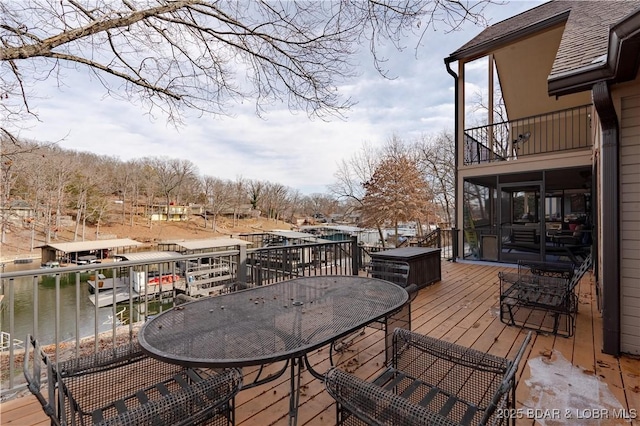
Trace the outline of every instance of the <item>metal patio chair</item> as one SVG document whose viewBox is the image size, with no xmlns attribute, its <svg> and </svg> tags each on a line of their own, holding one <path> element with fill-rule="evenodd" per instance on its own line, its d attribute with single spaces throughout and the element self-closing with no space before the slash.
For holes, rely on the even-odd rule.
<svg viewBox="0 0 640 426">
<path fill-rule="evenodd" d="M 577 285 L 592 265 L 592 258 L 590 254 L 576 270 L 559 268 L 558 264 L 543 264 L 530 262 L 521 268 L 518 273 L 499 272 L 500 288 L 500 318 L 503 323 L 569 337 L 573 336 L 578 308 L 578 296 L 576 292 Z"/>
<path fill-rule="evenodd" d="M 416 298 L 418 291 L 417 285 L 409 282 L 410 264 L 404 261 L 384 259 L 372 259 L 367 266 L 367 272 L 369 276 L 385 280 L 398 285 L 406 289 L 409 294 L 409 300 L 401 309 L 393 314 L 378 321 L 377 325 L 385 331 L 385 364 L 388 365 L 391 355 L 393 340 L 393 336 L 395 329 L 400 328 L 411 330 L 411 302 Z"/>
<path fill-rule="evenodd" d="M 234 425 L 234 398 L 240 387 L 242 379 L 240 371 L 233 369 L 216 372 L 209 370 L 187 368 L 159 361 L 144 354 L 137 342 L 68 360 L 56 362 L 47 355 L 33 337 L 28 335 L 23 369 L 30 390 L 37 398 L 54 425 L 191 425 L 195 424 Z M 46 374 L 46 389 L 41 390 L 42 380 L 41 371 L 44 367 Z"/>
<path fill-rule="evenodd" d="M 411 303 L 417 295 L 418 289 L 415 284 L 409 284 L 408 281 L 410 266 L 407 262 L 383 259 L 371 259 L 373 260 L 365 266 L 368 276 L 388 281 L 398 285 L 406 289 L 409 295 L 409 300 L 402 308 L 388 316 L 380 319 L 368 325 L 385 332 L 385 363 L 389 363 L 391 353 L 393 333 L 396 328 L 400 328 L 411 329 Z M 350 346 L 356 336 L 363 333 L 364 329 L 359 331 L 345 337 L 332 346 L 332 351 L 336 346 L 339 350 Z"/>
<path fill-rule="evenodd" d="M 368 382 L 335 367 L 326 372 L 325 383 L 328 392 L 337 402 L 337 425 L 410 425 L 414 426 L 439 425 L 495 425 L 504 423 L 507 416 L 498 415 L 506 408 L 514 408 L 515 403 L 516 373 L 531 338 L 531 331 L 525 338 L 513 360 L 506 359 L 406 330 L 398 329 L 394 333 L 392 365 L 388 367 L 372 382 Z"/>
</svg>

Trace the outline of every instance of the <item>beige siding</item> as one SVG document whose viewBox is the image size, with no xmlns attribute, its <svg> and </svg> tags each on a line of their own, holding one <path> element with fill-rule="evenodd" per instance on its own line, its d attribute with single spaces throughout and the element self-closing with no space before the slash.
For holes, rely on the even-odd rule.
<svg viewBox="0 0 640 426">
<path fill-rule="evenodd" d="M 621 189 L 621 239 L 620 243 L 621 257 L 621 351 L 626 353 L 640 354 L 640 94 L 621 98 L 621 173 L 620 177 Z"/>
</svg>

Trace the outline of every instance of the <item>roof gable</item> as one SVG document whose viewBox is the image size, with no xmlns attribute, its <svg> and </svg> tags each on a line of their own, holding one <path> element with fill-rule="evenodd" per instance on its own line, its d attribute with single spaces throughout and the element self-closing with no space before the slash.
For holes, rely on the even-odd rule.
<svg viewBox="0 0 640 426">
<path fill-rule="evenodd" d="M 611 27 L 640 8 L 640 0 L 616 1 L 574 1 L 554 0 L 507 19 L 489 27 L 450 55 L 447 61 L 462 60 L 469 60 L 484 56 L 496 49 L 560 24 L 565 24 L 563 35 L 549 77 L 551 79 L 588 68 L 602 67 L 606 65 Z"/>
</svg>

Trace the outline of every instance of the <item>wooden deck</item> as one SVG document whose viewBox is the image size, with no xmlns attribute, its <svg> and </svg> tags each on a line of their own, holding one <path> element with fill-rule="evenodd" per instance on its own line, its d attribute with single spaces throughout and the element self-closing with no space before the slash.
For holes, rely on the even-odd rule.
<svg viewBox="0 0 640 426">
<path fill-rule="evenodd" d="M 463 263 L 442 263 L 442 281 L 421 290 L 412 305 L 412 328 L 416 331 L 502 356 L 512 357 L 526 334 L 518 328 L 505 326 L 498 318 L 498 271 L 511 268 Z M 615 358 L 601 353 L 602 337 L 602 318 L 597 309 L 592 275 L 587 275 L 579 285 L 580 301 L 576 333 L 572 338 L 557 337 L 552 335 L 535 334 L 526 354 L 528 359 L 546 359 L 551 364 L 562 357 L 581 369 L 584 376 L 593 379 L 599 378 L 599 388 L 604 382 L 622 407 L 631 417 L 640 416 L 640 358 L 625 356 Z M 236 400 L 236 424 L 241 426 L 260 425 L 286 425 L 288 420 L 289 386 L 288 373 L 281 378 L 263 386 L 241 391 Z M 368 329 L 337 357 L 339 365 L 365 379 L 376 376 L 384 362 L 382 332 Z M 304 372 L 298 425 L 320 425 L 335 424 L 335 409 L 332 398 L 324 391 L 323 384 L 312 378 L 309 373 Z M 4 425 L 44 425 L 48 422 L 36 399 L 30 395 L 11 400 L 0 404 L 0 423 Z M 590 424 L 583 420 L 576 420 L 576 414 L 585 417 L 597 416 L 599 406 L 583 406 L 583 411 L 579 413 L 572 409 L 581 405 L 541 408 L 563 409 L 555 423 L 546 418 L 546 424 Z M 531 377 L 529 364 L 522 361 L 517 390 L 517 407 L 522 410 L 533 409 L 531 389 L 526 383 Z M 313 353 L 311 360 L 318 371 L 325 371 L 329 365 L 327 349 Z M 615 413 L 607 413 L 609 418 L 598 424 L 640 424 L 639 420 L 613 419 Z M 533 418 L 518 420 L 517 425 L 536 424 Z M 559 381 L 576 386 L 569 377 L 560 377 Z M 573 420 L 565 420 L 566 409 L 572 410 Z M 253 372 L 248 370 L 244 373 L 250 376 Z M 526 416 L 525 410 L 518 413 Z"/>
</svg>

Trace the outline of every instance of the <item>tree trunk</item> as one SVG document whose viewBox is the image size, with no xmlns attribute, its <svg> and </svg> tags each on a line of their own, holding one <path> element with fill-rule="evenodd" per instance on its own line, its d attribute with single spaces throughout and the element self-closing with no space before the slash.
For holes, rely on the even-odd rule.
<svg viewBox="0 0 640 426">
<path fill-rule="evenodd" d="M 379 234 L 381 243 L 383 248 L 386 248 L 386 243 L 384 237 L 384 233 L 383 235 L 382 228 L 378 225 L 377 224 L 377 229 Z"/>
</svg>

